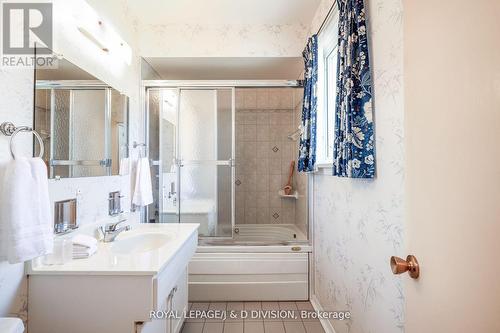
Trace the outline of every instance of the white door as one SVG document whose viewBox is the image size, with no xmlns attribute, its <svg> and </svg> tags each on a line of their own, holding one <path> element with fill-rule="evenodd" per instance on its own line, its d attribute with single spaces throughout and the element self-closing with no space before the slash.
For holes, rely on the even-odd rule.
<svg viewBox="0 0 500 333">
<path fill-rule="evenodd" d="M 405 90 L 405 134 L 407 158 L 406 201 L 408 231 L 407 235 L 408 253 L 416 256 L 421 266 L 420 279 L 405 278 L 407 310 L 406 315 L 406 333 L 440 332 L 447 333 L 489 333 L 500 332 L 500 63 L 500 0 L 458 0 L 452 1 L 406 0 L 404 4 Z"/>
</svg>

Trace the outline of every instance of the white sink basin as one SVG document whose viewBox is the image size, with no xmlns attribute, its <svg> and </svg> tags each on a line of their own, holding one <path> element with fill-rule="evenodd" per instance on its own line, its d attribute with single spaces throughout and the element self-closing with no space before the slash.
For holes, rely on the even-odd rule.
<svg viewBox="0 0 500 333">
<path fill-rule="evenodd" d="M 111 247 L 111 250 L 116 253 L 123 254 L 127 254 L 142 253 L 152 251 L 157 249 L 163 246 L 167 243 L 170 238 L 168 235 L 163 234 L 149 233 L 144 234 L 140 234 L 128 237 L 122 239 L 118 238 Z"/>
</svg>

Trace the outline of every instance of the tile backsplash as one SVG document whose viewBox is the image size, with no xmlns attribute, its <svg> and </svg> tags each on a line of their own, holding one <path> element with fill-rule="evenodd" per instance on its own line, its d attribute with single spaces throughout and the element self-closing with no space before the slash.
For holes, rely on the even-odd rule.
<svg viewBox="0 0 500 333">
<path fill-rule="evenodd" d="M 296 224 L 296 203 L 294 199 L 282 199 L 277 192 L 286 185 L 291 162 L 296 160 L 298 150 L 297 143 L 286 137 L 295 131 L 298 126 L 294 112 L 297 97 L 302 95 L 294 93 L 295 88 L 265 88 L 245 89 L 236 89 L 236 176 L 235 180 L 236 196 L 236 224 Z M 294 177 L 294 189 L 296 186 L 297 172 L 295 166 Z"/>
<path fill-rule="evenodd" d="M 70 178 L 57 180 L 49 180 L 49 192 L 53 210 L 54 202 L 73 198 L 77 198 L 77 221 L 80 226 L 103 220 L 109 218 L 108 211 L 108 196 L 110 192 L 116 191 L 120 191 L 123 196 L 121 203 L 122 209 L 127 213 L 130 209 L 130 182 L 128 177 L 124 176 L 109 176 L 103 177 Z M 128 218 L 133 222 L 137 222 L 137 217 L 133 214 Z"/>
</svg>

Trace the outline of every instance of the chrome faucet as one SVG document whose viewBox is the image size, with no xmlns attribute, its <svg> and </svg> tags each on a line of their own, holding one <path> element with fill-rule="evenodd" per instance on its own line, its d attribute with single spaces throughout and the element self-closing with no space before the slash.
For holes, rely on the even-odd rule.
<svg viewBox="0 0 500 333">
<path fill-rule="evenodd" d="M 131 229 L 130 225 L 123 226 L 118 228 L 118 226 L 122 223 L 128 221 L 125 219 L 119 221 L 115 223 L 109 223 L 104 226 L 100 227 L 101 232 L 103 235 L 103 241 L 106 242 L 113 242 L 115 239 L 121 232 L 130 230 Z"/>
</svg>

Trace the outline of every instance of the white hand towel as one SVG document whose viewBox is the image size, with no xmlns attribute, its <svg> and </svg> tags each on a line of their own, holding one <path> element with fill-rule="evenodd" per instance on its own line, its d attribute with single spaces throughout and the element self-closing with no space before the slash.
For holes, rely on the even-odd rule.
<svg viewBox="0 0 500 333">
<path fill-rule="evenodd" d="M 119 175 L 122 176 L 129 175 L 130 173 L 131 163 L 129 158 L 123 158 L 120 160 L 119 171 Z"/>
<path fill-rule="evenodd" d="M 45 163 L 39 158 L 19 158 L 6 163 L 2 179 L 0 179 L 1 186 L 0 209 L 0 259 L 7 260 L 12 264 L 26 261 L 53 252 L 53 222 L 49 197 L 47 171 Z"/>
<path fill-rule="evenodd" d="M 146 206 L 153 203 L 152 187 L 151 178 L 150 167 L 148 158 L 140 158 L 137 162 L 135 180 L 135 184 L 133 198 L 132 203 L 137 206 Z"/>
</svg>

